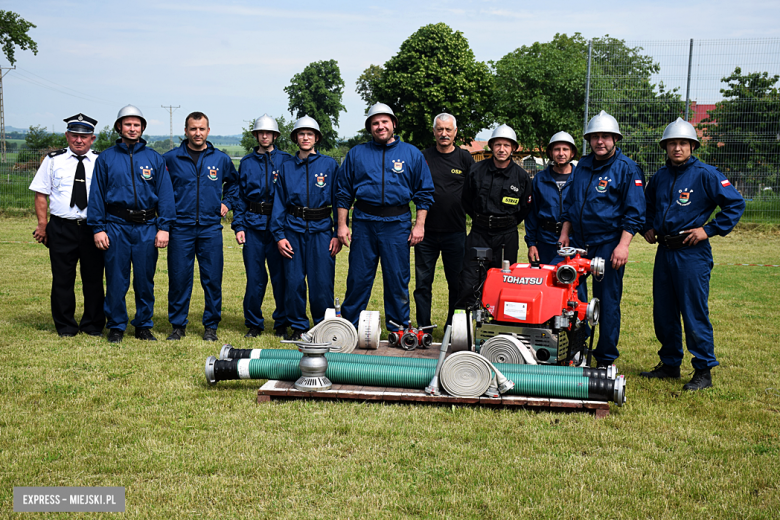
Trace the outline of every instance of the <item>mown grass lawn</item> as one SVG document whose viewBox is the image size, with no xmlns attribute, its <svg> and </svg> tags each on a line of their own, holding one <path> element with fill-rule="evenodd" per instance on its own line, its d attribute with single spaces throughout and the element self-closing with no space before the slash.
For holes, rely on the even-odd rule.
<svg viewBox="0 0 780 520">
<path fill-rule="evenodd" d="M 627 404 L 601 421 L 587 414 L 472 408 L 301 401 L 255 405 L 258 381 L 224 382 L 209 388 L 203 376 L 203 362 L 225 342 L 241 348 L 280 346 L 271 335 L 245 340 L 241 305 L 245 280 L 241 252 L 226 228 L 224 302 L 219 345 L 201 341 L 202 292 L 196 280 L 187 338 L 168 343 L 166 254 L 162 251 L 158 263 L 155 322 L 156 343 L 135 341 L 131 332 L 119 346 L 92 337 L 57 338 L 49 311 L 50 271 L 47 250 L 31 241 L 34 217 L 0 218 L 0 356 L 0 517 L 13 517 L 13 486 L 125 486 L 127 518 L 403 518 L 408 517 L 535 518 L 777 518 L 780 505 L 780 379 L 777 369 L 780 268 L 729 266 L 733 263 L 780 264 L 780 234 L 770 229 L 743 229 L 713 241 L 715 256 L 710 306 L 721 367 L 713 370 L 714 389 L 687 394 L 680 391 L 691 370 L 686 356 L 683 382 L 643 381 L 636 374 L 656 365 L 658 344 L 652 331 L 651 282 L 653 247 L 635 239 L 625 278 L 619 369 L 628 379 Z M 441 268 L 436 274 L 434 323 L 443 323 L 446 311 L 446 286 Z M 347 251 L 338 258 L 336 295 L 345 294 Z M 382 310 L 381 287 L 378 283 L 370 307 Z M 269 294 L 264 310 L 269 317 L 274 307 Z"/>
</svg>

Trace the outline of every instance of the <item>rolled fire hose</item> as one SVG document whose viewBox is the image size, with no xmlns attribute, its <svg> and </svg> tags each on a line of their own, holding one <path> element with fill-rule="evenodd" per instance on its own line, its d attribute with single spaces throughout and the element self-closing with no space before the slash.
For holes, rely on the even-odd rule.
<svg viewBox="0 0 780 520">
<path fill-rule="evenodd" d="M 536 365 L 537 363 L 529 348 L 524 342 L 513 336 L 501 334 L 493 337 L 483 343 L 479 353 L 493 363 L 525 364 L 530 365 Z"/>
<path fill-rule="evenodd" d="M 357 331 L 352 323 L 343 318 L 337 317 L 332 319 L 324 320 L 317 325 L 314 329 L 310 330 L 312 334 L 315 343 L 329 343 L 335 346 L 340 346 L 342 354 L 351 352 L 356 348 L 358 341 Z"/>
<path fill-rule="evenodd" d="M 381 334 L 380 315 L 379 311 L 361 311 L 358 326 L 358 348 L 363 349 L 375 350 L 378 348 Z"/>
<path fill-rule="evenodd" d="M 523 374 L 507 371 L 506 376 L 496 370 L 499 381 L 499 390 L 514 395 L 533 395 L 541 397 L 549 397 L 613 401 L 622 406 L 625 401 L 625 378 L 621 376 L 614 380 L 585 377 L 536 374 Z M 435 367 L 419 367 L 350 363 L 330 361 L 325 375 L 335 384 L 351 384 L 419 389 L 423 389 L 435 374 Z M 283 359 L 279 358 L 218 360 L 211 355 L 206 361 L 205 373 L 208 384 L 215 385 L 218 381 L 244 379 L 269 379 L 295 381 L 301 376 L 298 359 Z M 485 369 L 483 387 L 486 391 L 493 377 L 489 362 L 483 358 L 482 365 Z M 442 364 L 439 383 L 450 395 L 454 395 L 444 382 L 452 378 Z M 449 356 L 445 363 L 456 356 L 466 355 L 482 357 L 476 353 L 461 352 Z M 460 397 L 480 397 L 483 393 Z M 329 352 L 328 357 L 341 354 Z M 358 355 L 363 358 L 379 357 Z M 512 383 L 516 384 L 515 389 L 510 388 Z"/>
<path fill-rule="evenodd" d="M 454 352 L 471 350 L 471 346 L 469 343 L 469 337 L 468 330 L 470 326 L 467 313 L 459 313 L 453 315 L 452 319 L 451 350 Z"/>
<path fill-rule="evenodd" d="M 515 385 L 504 376 L 484 357 L 479 354 L 467 351 L 452 353 L 442 364 L 439 378 L 441 385 L 448 394 L 458 397 L 479 397 L 486 393 L 491 383 L 494 372 L 497 380 L 499 391 L 503 394 Z"/>
</svg>

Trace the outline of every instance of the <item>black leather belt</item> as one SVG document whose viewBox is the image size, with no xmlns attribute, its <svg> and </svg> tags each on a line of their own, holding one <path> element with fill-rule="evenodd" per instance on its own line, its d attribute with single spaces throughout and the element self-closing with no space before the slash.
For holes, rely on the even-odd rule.
<svg viewBox="0 0 780 520">
<path fill-rule="evenodd" d="M 687 244 L 683 244 L 684 240 L 688 237 L 689 233 L 684 234 L 670 235 L 659 235 L 657 239 L 660 244 L 664 245 L 667 249 L 674 250 L 681 249 L 690 246 Z"/>
<path fill-rule="evenodd" d="M 107 210 L 109 214 L 116 216 L 132 223 L 144 223 L 156 217 L 157 212 L 157 208 L 138 210 L 110 206 Z"/>
<path fill-rule="evenodd" d="M 543 230 L 555 233 L 555 234 L 560 235 L 562 228 L 563 222 L 557 222 L 553 220 L 539 220 L 540 226 Z"/>
<path fill-rule="evenodd" d="M 51 220 L 56 220 L 66 224 L 74 224 L 78 226 L 86 226 L 87 222 L 86 219 L 69 219 L 61 217 L 55 215 L 51 215 Z"/>
<path fill-rule="evenodd" d="M 273 202 L 261 202 L 259 203 L 250 201 L 248 206 L 249 212 L 265 215 L 271 215 L 273 204 Z"/>
<path fill-rule="evenodd" d="M 473 221 L 477 226 L 491 230 L 497 230 L 506 229 L 517 226 L 517 222 L 514 216 L 500 216 L 475 214 Z"/>
<path fill-rule="evenodd" d="M 409 205 L 395 206 L 375 206 L 363 201 L 356 201 L 354 207 L 372 216 L 385 217 L 390 217 L 403 215 L 410 212 Z"/>
<path fill-rule="evenodd" d="M 329 218 L 332 213 L 332 207 L 311 208 L 300 206 L 288 206 L 287 211 L 293 216 L 309 221 L 321 220 Z"/>
</svg>

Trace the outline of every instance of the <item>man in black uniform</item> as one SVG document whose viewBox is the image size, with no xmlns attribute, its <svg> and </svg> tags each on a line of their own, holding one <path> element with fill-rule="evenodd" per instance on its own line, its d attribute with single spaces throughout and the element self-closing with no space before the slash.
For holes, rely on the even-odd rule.
<svg viewBox="0 0 780 520">
<path fill-rule="evenodd" d="M 83 114 L 78 114 L 64 120 L 67 124 L 66 137 L 69 147 L 49 153 L 44 159 L 30 187 L 35 193 L 35 207 L 38 225 L 32 235 L 40 243 L 44 243 L 49 249 L 52 273 L 51 309 L 55 327 L 60 337 L 71 337 L 81 332 L 94 336 L 100 336 L 105 325 L 103 280 L 104 264 L 103 252 L 95 246 L 92 229 L 86 225 L 88 195 L 97 154 L 90 149 L 95 140 L 94 131 L 97 121 Z M 75 319 L 76 302 L 74 288 L 76 276 L 76 268 L 79 263 L 84 297 L 84 312 L 79 324 Z M 52 216 L 47 223 L 47 208 Z"/>
<path fill-rule="evenodd" d="M 422 152 L 430 169 L 435 187 L 434 202 L 429 211 L 425 224 L 425 236 L 422 242 L 415 246 L 415 259 L 416 287 L 414 293 L 418 326 L 427 326 L 431 324 L 432 287 L 437 260 L 441 253 L 449 294 L 447 324 L 451 323 L 452 315 L 459 296 L 459 287 L 458 278 L 461 270 L 466 236 L 465 212 L 461 203 L 462 190 L 465 178 L 474 164 L 474 160 L 469 152 L 455 145 L 454 140 L 457 134 L 457 124 L 454 115 L 443 113 L 434 117 L 433 128 L 436 144 Z"/>
<path fill-rule="evenodd" d="M 468 308 L 475 303 L 475 290 L 482 282 L 478 268 L 478 262 L 472 258 L 472 248 L 492 248 L 492 260 L 487 268 L 500 268 L 504 258 L 512 264 L 517 262 L 519 243 L 517 225 L 522 222 L 531 209 L 532 195 L 532 183 L 528 173 L 511 160 L 511 155 L 519 147 L 514 129 L 502 124 L 493 133 L 488 143 L 493 155 L 492 159 L 487 159 L 477 163 L 466 178 L 462 194 L 462 204 L 465 211 L 472 219 L 472 229 L 467 238 L 463 266 L 460 277 L 460 295 L 458 308 Z"/>
</svg>

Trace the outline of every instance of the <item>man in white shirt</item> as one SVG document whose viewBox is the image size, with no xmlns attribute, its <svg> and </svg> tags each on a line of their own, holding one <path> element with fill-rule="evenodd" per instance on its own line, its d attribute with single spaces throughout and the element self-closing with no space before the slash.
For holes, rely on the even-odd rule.
<svg viewBox="0 0 780 520">
<path fill-rule="evenodd" d="M 66 137 L 69 147 L 50 152 L 44 159 L 29 189 L 35 192 L 35 208 L 38 224 L 32 235 L 35 239 L 49 248 L 52 272 L 51 310 L 56 329 L 60 337 L 72 337 L 81 332 L 94 336 L 101 336 L 105 323 L 103 278 L 104 266 L 103 253 L 95 245 L 92 231 L 86 223 L 88 195 L 94 167 L 98 154 L 90 149 L 95 140 L 94 129 L 97 121 L 81 113 L 64 120 L 67 124 Z M 79 324 L 74 317 L 76 304 L 74 288 L 78 262 L 80 267 L 84 299 L 84 312 Z M 51 214 L 47 223 L 47 209 Z"/>
</svg>

